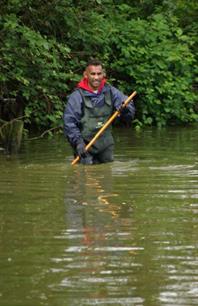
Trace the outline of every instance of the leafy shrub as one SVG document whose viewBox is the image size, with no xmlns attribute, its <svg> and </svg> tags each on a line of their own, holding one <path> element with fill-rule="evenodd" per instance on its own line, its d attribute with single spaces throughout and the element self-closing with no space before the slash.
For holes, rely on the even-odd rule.
<svg viewBox="0 0 198 306">
<path fill-rule="evenodd" d="M 33 125 L 37 128 L 51 128 L 62 125 L 62 115 L 66 96 L 73 88 L 82 75 L 85 63 L 90 56 L 97 56 L 103 60 L 107 68 L 108 79 L 127 94 L 134 90 L 138 91 L 136 124 L 140 126 L 145 125 L 153 125 L 162 126 L 172 123 L 187 123 L 197 121 L 197 95 L 192 86 L 197 82 L 197 60 L 196 53 L 197 45 L 196 20 L 193 16 L 192 4 L 190 8 L 193 27 L 189 30 L 190 24 L 189 19 L 185 19 L 188 24 L 182 25 L 182 16 L 186 13 L 181 0 L 175 2 L 158 0 L 134 1 L 131 5 L 131 1 L 93 0 L 90 7 L 90 0 L 55 0 L 44 2 L 37 0 L 18 0 L 6 1 L 2 0 L 2 16 L 0 20 L 1 31 L 0 36 L 0 60 L 1 64 L 0 79 L 0 97 L 11 99 L 15 98 L 20 108 L 20 114 L 24 113 L 26 126 Z M 0 107 L 0 117 L 4 115 Z M 196 0 L 190 0 L 191 4 Z"/>
<path fill-rule="evenodd" d="M 186 35 L 183 35 L 182 31 L 177 25 L 176 21 L 172 18 L 165 18 L 161 13 L 153 16 L 148 20 L 135 20 L 127 21 L 124 26 L 121 23 L 117 30 L 120 35 L 114 35 L 114 56 L 111 65 L 111 69 L 113 73 L 113 77 L 119 81 L 120 85 L 126 92 L 130 92 L 132 88 L 136 89 L 139 95 L 139 100 L 137 104 L 138 110 L 138 119 L 145 124 L 155 124 L 162 126 L 172 122 L 182 123 L 194 121 L 198 118 L 193 108 L 196 100 L 196 96 L 192 89 L 193 81 L 193 68 L 195 64 L 195 59 L 189 47 L 192 42 Z"/>
</svg>

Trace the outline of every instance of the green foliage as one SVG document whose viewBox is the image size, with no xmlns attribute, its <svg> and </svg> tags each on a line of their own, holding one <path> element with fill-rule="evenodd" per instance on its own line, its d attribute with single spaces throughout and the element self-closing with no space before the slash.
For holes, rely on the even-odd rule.
<svg viewBox="0 0 198 306">
<path fill-rule="evenodd" d="M 161 126 L 171 122 L 191 122 L 198 118 L 193 109 L 196 97 L 192 90 L 193 78 L 193 68 L 195 64 L 195 59 L 189 48 L 191 41 L 187 36 L 183 34 L 181 29 L 177 27 L 175 20 L 170 18 L 166 18 L 162 15 L 158 14 L 153 16 L 148 20 L 134 20 L 127 22 L 126 27 L 120 26 L 119 32 L 120 36 L 114 36 L 114 49 L 116 56 L 113 58 L 111 66 L 115 79 L 119 79 L 120 86 L 128 93 L 131 87 L 135 88 L 139 95 L 139 101 L 137 106 L 139 111 L 138 116 L 144 124 L 155 124 Z"/>
<path fill-rule="evenodd" d="M 38 32 L 34 31 L 20 23 L 15 14 L 4 15 L 3 24 L 3 28 L 1 35 L 3 42 L 1 49 L 1 70 L 0 77 L 1 85 L 0 89 L 1 91 L 0 95 L 5 98 L 10 97 L 17 97 L 19 94 L 25 103 L 24 112 L 29 114 L 28 121 L 32 113 L 31 122 L 35 123 L 39 126 L 45 126 L 48 124 L 53 124 L 59 118 L 60 123 L 63 107 L 61 97 L 68 89 L 68 82 L 72 79 L 73 73 L 64 69 L 65 62 L 69 60 L 69 55 L 70 49 L 65 45 L 56 42 L 55 39 L 43 36 Z M 53 112 L 53 116 L 49 115 Z"/>
<path fill-rule="evenodd" d="M 173 123 L 188 123 L 197 121 L 197 93 L 193 89 L 197 83 L 197 24 L 196 19 L 198 6 L 196 0 L 189 0 L 187 6 L 185 0 L 154 0 L 130 1 L 116 0 L 54 0 L 50 1 L 32 0 L 3 0 L 1 5 L 0 34 L 0 97 L 7 98 L 16 98 L 21 109 L 19 113 L 25 115 L 25 122 L 27 127 L 34 126 L 39 129 L 53 128 L 62 124 L 62 115 L 66 96 L 73 88 L 82 75 L 85 63 L 89 57 L 97 56 L 103 60 L 106 66 L 109 80 L 127 94 L 134 90 L 138 91 L 137 106 L 137 114 L 135 122 L 137 128 L 146 125 L 156 125 L 161 126 Z M 4 117 L 4 112 L 0 109 L 0 116 Z"/>
</svg>

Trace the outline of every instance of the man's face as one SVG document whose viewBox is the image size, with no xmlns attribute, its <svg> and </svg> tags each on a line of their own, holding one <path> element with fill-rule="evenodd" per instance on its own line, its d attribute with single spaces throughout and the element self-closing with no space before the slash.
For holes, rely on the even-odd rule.
<svg viewBox="0 0 198 306">
<path fill-rule="evenodd" d="M 93 66 L 95 65 L 89 65 L 86 69 L 84 73 L 84 78 L 85 76 L 88 80 L 88 84 L 90 88 L 94 90 L 98 90 L 99 87 L 105 75 L 101 65 Z"/>
</svg>

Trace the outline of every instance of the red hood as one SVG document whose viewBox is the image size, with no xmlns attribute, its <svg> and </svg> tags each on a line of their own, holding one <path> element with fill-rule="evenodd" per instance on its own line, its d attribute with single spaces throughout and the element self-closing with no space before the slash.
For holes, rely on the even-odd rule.
<svg viewBox="0 0 198 306">
<path fill-rule="evenodd" d="M 88 84 L 88 80 L 87 78 L 83 78 L 77 85 L 77 88 L 81 88 L 86 90 L 92 93 L 94 92 L 94 90 L 90 88 Z M 98 89 L 98 93 L 99 91 L 100 93 L 103 88 L 106 82 L 106 79 L 103 79 L 101 82 L 101 83 Z"/>
</svg>

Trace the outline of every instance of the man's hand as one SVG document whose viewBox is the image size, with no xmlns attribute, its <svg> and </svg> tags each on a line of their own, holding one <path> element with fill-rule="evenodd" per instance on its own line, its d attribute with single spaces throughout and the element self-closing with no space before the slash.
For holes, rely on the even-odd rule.
<svg viewBox="0 0 198 306">
<path fill-rule="evenodd" d="M 78 157 L 82 157 L 82 158 L 86 157 L 86 155 L 85 144 L 83 140 L 81 140 L 81 141 L 77 143 L 76 148 L 77 154 L 80 156 Z"/>
</svg>

